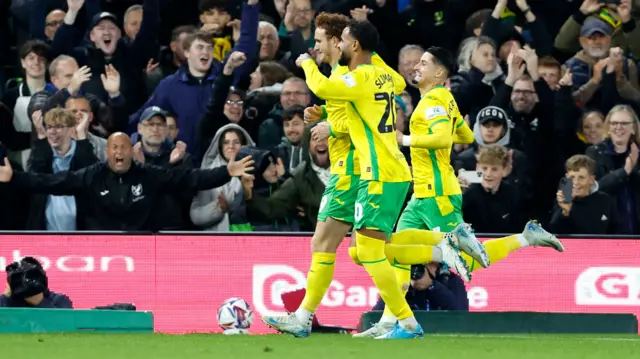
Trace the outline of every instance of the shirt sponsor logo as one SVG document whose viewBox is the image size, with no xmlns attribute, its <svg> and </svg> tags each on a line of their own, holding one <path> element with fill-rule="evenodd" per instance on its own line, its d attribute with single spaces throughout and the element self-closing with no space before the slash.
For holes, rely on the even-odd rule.
<svg viewBox="0 0 640 359">
<path fill-rule="evenodd" d="M 354 77 L 350 74 L 345 74 L 347 75 L 343 75 L 341 78 L 349 88 L 355 87 L 356 85 L 356 81 Z"/>
<path fill-rule="evenodd" d="M 425 116 L 427 120 L 430 120 L 439 117 L 446 117 L 447 113 L 445 108 L 441 106 L 433 106 L 435 107 L 430 107 L 425 110 Z"/>
</svg>

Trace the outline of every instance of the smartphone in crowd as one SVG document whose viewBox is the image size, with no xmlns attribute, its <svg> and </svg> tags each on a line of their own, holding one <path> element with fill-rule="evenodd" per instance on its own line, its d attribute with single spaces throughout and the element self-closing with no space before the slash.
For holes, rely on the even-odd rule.
<svg viewBox="0 0 640 359">
<path fill-rule="evenodd" d="M 561 181 L 559 190 L 562 191 L 564 198 L 564 203 L 571 203 L 572 201 L 572 190 L 573 184 L 571 179 L 564 177 Z"/>
<path fill-rule="evenodd" d="M 482 172 L 480 171 L 464 171 L 460 173 L 461 177 L 470 184 L 477 183 L 481 183 L 482 181 Z"/>
</svg>

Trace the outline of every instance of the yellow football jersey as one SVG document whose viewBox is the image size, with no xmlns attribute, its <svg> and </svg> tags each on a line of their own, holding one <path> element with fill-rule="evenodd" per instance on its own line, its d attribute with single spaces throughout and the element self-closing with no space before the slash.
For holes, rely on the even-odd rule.
<svg viewBox="0 0 640 359">
<path fill-rule="evenodd" d="M 461 194 L 461 190 L 454 170 L 450 163 L 451 150 L 453 143 L 473 143 L 473 133 L 464 120 L 451 93 L 441 85 L 432 89 L 422 96 L 410 119 L 411 147 L 411 154 L 414 182 L 414 193 L 416 198 L 423 198 Z"/>
<path fill-rule="evenodd" d="M 329 154 L 331 166 L 331 174 L 344 175 L 360 175 L 360 170 L 359 163 L 357 155 L 348 133 L 348 120 L 345 106 L 349 103 L 348 102 L 337 100 L 328 100 L 322 107 L 330 129 L 329 146 Z M 348 67 L 335 64 L 329 79 L 339 78 L 349 72 Z M 385 68 L 390 69 L 380 56 L 374 53 L 372 57 L 372 64 Z M 307 79 L 307 82 L 315 80 L 315 79 Z M 308 85 L 313 88 L 316 85 Z"/>
<path fill-rule="evenodd" d="M 348 120 L 350 138 L 356 150 L 360 165 L 361 179 L 388 182 L 403 182 L 411 180 L 411 174 L 407 163 L 396 142 L 395 127 L 395 93 L 401 93 L 406 85 L 403 78 L 395 72 L 381 66 L 363 65 L 341 76 L 328 78 L 321 74 L 313 60 L 309 59 L 301 63 L 310 89 L 320 98 L 327 100 L 337 100 L 349 102 L 345 107 Z"/>
</svg>

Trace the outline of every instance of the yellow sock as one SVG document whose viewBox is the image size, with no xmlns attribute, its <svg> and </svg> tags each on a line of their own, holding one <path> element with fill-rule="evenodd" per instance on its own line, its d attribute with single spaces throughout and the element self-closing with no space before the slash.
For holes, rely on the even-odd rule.
<svg viewBox="0 0 640 359">
<path fill-rule="evenodd" d="M 406 265 L 417 264 L 425 264 L 434 260 L 438 261 L 442 258 L 434 258 L 434 246 L 422 245 L 409 245 L 387 244 L 385 246 L 385 254 L 391 263 L 392 264 L 402 264 Z"/>
<path fill-rule="evenodd" d="M 435 232 L 426 230 L 414 229 L 407 229 L 400 231 L 393 234 L 390 239 L 390 243 L 396 244 L 431 245 L 435 245 L 439 244 L 444 237 L 446 233 L 439 232 Z"/>
<path fill-rule="evenodd" d="M 356 232 L 357 250 L 358 257 L 376 285 L 384 302 L 394 316 L 400 320 L 412 317 L 413 313 L 406 301 L 398 284 L 392 267 L 385 255 L 385 242 L 383 241 L 368 237 Z"/>
<path fill-rule="evenodd" d="M 314 314 L 330 285 L 334 275 L 336 253 L 313 253 L 311 267 L 308 273 L 306 291 L 305 296 L 300 307 Z"/>
<path fill-rule="evenodd" d="M 395 274 L 397 283 L 402 292 L 404 297 L 406 294 L 406 290 L 403 289 L 403 283 L 410 283 L 411 269 L 411 265 L 392 264 Z M 392 317 L 394 316 L 389 307 L 385 305 L 383 313 L 383 317 Z"/>
<path fill-rule="evenodd" d="M 362 264 L 359 259 L 357 255 L 357 247 L 349 247 L 348 252 L 349 255 L 353 262 L 357 265 L 362 266 Z"/>
<path fill-rule="evenodd" d="M 483 242 L 492 265 L 505 258 L 511 253 L 523 247 L 518 239 L 518 235 L 513 235 L 511 236 L 494 239 Z M 470 271 L 474 271 L 483 268 L 475 260 L 462 252 L 462 255 L 469 267 Z"/>
</svg>

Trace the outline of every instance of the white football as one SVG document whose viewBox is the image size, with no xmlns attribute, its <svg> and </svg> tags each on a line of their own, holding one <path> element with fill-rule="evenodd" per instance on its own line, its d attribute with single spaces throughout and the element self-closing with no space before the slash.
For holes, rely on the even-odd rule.
<svg viewBox="0 0 640 359">
<path fill-rule="evenodd" d="M 253 320 L 253 314 L 251 306 L 242 298 L 229 298 L 223 302 L 218 311 L 218 320 L 220 327 L 226 331 L 233 330 L 248 330 Z"/>
</svg>

